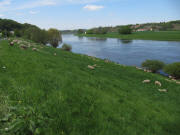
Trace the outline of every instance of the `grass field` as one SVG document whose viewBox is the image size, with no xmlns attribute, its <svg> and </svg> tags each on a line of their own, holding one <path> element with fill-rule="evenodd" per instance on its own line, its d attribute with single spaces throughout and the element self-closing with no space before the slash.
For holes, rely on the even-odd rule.
<svg viewBox="0 0 180 135">
<path fill-rule="evenodd" d="M 134 32 L 133 34 L 127 35 L 121 35 L 117 33 L 109 33 L 104 35 L 96 34 L 87 34 L 77 35 L 80 36 L 95 37 L 111 38 L 129 39 L 135 39 L 150 40 L 154 40 L 169 41 L 180 41 L 180 31 L 163 31 L 161 32 Z"/>
<path fill-rule="evenodd" d="M 173 82 L 167 82 L 165 77 L 155 74 L 144 72 L 133 67 L 118 65 L 112 62 L 106 62 L 103 60 L 69 52 L 66 52 L 61 50 L 25 42 L 24 44 L 32 44 L 27 50 L 19 49 L 19 45 L 9 46 L 8 41 L 0 41 L 0 134 L 3 135 L 86 135 L 180 135 L 180 85 Z M 161 81 L 162 87 L 156 86 L 153 81 Z M 150 79 L 152 81 L 146 85 L 141 82 L 146 79 Z M 88 68 L 88 65 L 93 65 L 97 64 L 94 70 Z M 169 90 L 166 92 L 162 92 L 158 91 L 159 88 Z M 33 46 L 39 49 L 36 51 L 32 51 Z"/>
</svg>

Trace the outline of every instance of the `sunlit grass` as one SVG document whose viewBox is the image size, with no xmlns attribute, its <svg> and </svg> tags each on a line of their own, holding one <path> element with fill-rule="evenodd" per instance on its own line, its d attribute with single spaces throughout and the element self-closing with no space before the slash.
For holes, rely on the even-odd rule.
<svg viewBox="0 0 180 135">
<path fill-rule="evenodd" d="M 12 115 L 8 120 L 12 126 L 13 120 L 18 121 L 11 131 L 7 126 L 7 122 L 0 122 L 0 128 L 8 131 L 0 130 L 0 134 L 6 135 L 7 134 L 12 135 L 16 132 L 23 134 L 40 133 L 44 135 L 176 135 L 180 134 L 180 85 L 173 82 L 169 82 L 165 80 L 166 78 L 156 74 L 146 73 L 133 67 L 127 67 L 115 64 L 115 63 L 94 58 L 83 55 L 76 54 L 49 47 L 40 47 L 36 46 L 39 50 L 33 52 L 31 47 L 26 50 L 20 49 L 17 43 L 14 47 L 9 46 L 7 41 L 0 41 L 0 97 L 5 95 L 7 101 L 8 106 L 16 107 L 10 111 Z M 156 80 L 162 82 L 162 88 L 168 89 L 168 92 L 158 92 L 159 87 L 154 84 Z M 146 79 L 150 79 L 152 83 L 146 84 L 141 82 Z M 89 69 L 87 65 L 93 65 L 96 64 L 95 69 Z M 5 112 L 9 114 L 9 110 Z"/>
</svg>

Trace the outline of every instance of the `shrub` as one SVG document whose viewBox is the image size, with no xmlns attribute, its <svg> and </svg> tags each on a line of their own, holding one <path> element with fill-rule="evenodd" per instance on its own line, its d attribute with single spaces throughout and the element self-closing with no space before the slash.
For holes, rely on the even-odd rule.
<svg viewBox="0 0 180 135">
<path fill-rule="evenodd" d="M 83 34 L 84 32 L 84 30 L 80 29 L 76 32 L 79 34 Z"/>
<path fill-rule="evenodd" d="M 163 62 L 156 60 L 146 60 L 146 61 L 142 63 L 142 67 L 144 67 L 149 70 L 150 70 L 154 73 L 163 68 L 165 64 Z"/>
<path fill-rule="evenodd" d="M 67 44 L 63 44 L 62 49 L 63 50 L 67 51 L 71 51 L 72 50 L 72 46 Z"/>
<path fill-rule="evenodd" d="M 119 29 L 119 34 L 131 34 L 132 33 L 132 29 L 128 26 L 124 26 Z"/>
<path fill-rule="evenodd" d="M 94 32 L 91 28 L 90 30 L 87 30 L 86 33 L 89 34 L 94 34 Z"/>
<path fill-rule="evenodd" d="M 175 62 L 177 63 L 170 64 L 166 66 L 165 65 L 164 72 L 165 72 L 174 77 L 179 79 L 180 77 L 180 62 Z"/>
</svg>

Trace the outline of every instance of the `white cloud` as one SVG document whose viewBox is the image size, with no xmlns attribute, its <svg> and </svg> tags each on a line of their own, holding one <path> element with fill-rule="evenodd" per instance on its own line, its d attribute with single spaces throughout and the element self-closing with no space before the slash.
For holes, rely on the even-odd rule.
<svg viewBox="0 0 180 135">
<path fill-rule="evenodd" d="M 29 9 L 39 7 L 48 6 L 52 6 L 57 4 L 57 1 L 55 0 L 38 0 L 34 1 L 28 2 L 23 5 L 22 5 L 18 8 L 16 9 Z"/>
<path fill-rule="evenodd" d="M 94 11 L 99 10 L 104 8 L 104 6 L 94 5 L 87 5 L 82 8 L 92 11 Z"/>
<path fill-rule="evenodd" d="M 95 3 L 103 0 L 29 0 L 16 2 L 16 0 L 0 0 L 0 13 L 3 14 L 6 12 L 14 12 L 20 10 L 29 9 L 34 10 L 35 8 L 51 6 L 70 5 L 79 4 L 90 4 Z M 104 8 L 103 6 L 92 5 L 88 5 L 84 7 L 84 9 L 91 10 L 91 11 L 98 10 Z M 31 12 L 28 13 L 32 14 L 36 14 L 37 13 Z"/>
<path fill-rule="evenodd" d="M 97 2 L 102 0 L 64 0 L 65 3 L 69 3 L 78 4 L 91 3 Z"/>
<path fill-rule="evenodd" d="M 4 0 L 0 1 L 0 7 L 6 6 L 11 4 L 11 0 Z"/>
<path fill-rule="evenodd" d="M 30 14 L 37 14 L 39 12 L 35 11 L 29 11 Z"/>
</svg>

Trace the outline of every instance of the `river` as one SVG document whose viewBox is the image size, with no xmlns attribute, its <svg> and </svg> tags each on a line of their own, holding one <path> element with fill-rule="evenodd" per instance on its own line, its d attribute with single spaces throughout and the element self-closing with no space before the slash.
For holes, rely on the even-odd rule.
<svg viewBox="0 0 180 135">
<path fill-rule="evenodd" d="M 142 40 L 125 40 L 110 38 L 105 38 L 85 37 L 79 37 L 72 34 L 64 34 L 63 36 L 62 34 L 63 42 L 71 45 L 72 47 L 72 52 L 76 53 L 85 54 L 90 56 L 94 56 L 103 59 L 108 59 L 117 63 L 126 65 L 135 66 L 140 66 L 142 62 L 146 60 L 147 59 L 153 59 L 160 60 L 166 63 L 180 62 L 180 42 L 170 41 L 162 41 Z"/>
</svg>

